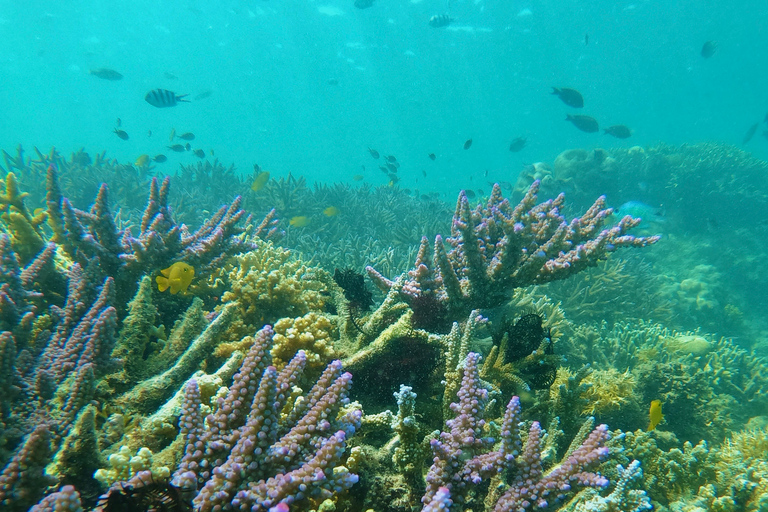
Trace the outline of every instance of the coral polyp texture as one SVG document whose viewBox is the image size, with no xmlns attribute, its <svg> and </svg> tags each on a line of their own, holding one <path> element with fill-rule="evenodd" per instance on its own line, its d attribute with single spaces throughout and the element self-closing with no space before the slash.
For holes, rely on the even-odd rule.
<svg viewBox="0 0 768 512">
<path fill-rule="evenodd" d="M 605 198 L 601 197 L 580 217 L 567 221 L 560 211 L 564 203 L 564 194 L 536 205 L 540 181 L 534 181 L 519 204 L 513 207 L 503 196 L 499 184 L 495 185 L 487 202 L 472 209 L 466 194 L 460 193 L 454 214 L 450 237 L 446 240 L 448 251 L 441 236 L 436 237 L 431 262 L 428 240 L 423 237 L 415 265 L 401 291 L 407 301 L 420 304 L 425 297 L 441 304 L 455 316 L 465 314 L 471 309 L 498 306 L 517 288 L 563 279 L 596 264 L 619 247 L 643 247 L 658 241 L 659 236 L 637 237 L 628 234 L 629 230 L 639 224 L 640 220 L 625 215 L 615 226 L 607 227 L 607 219 L 614 210 L 605 207 Z M 368 275 L 382 290 L 389 290 L 394 283 L 371 267 L 367 267 Z"/>
</svg>

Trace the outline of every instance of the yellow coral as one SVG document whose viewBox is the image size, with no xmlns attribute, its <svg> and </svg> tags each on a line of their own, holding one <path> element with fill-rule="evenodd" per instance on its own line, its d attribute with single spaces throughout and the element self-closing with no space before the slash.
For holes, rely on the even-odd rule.
<svg viewBox="0 0 768 512">
<path fill-rule="evenodd" d="M 273 359 L 273 364 L 279 369 L 285 366 L 299 350 L 304 350 L 307 356 L 307 363 L 309 367 L 320 368 L 324 367 L 337 356 L 333 346 L 331 333 L 335 330 L 334 324 L 325 316 L 312 312 L 303 316 L 292 319 L 284 318 L 276 322 L 274 326 L 275 334 L 273 338 L 274 342 L 271 352 Z"/>
<path fill-rule="evenodd" d="M 608 370 L 593 370 L 583 379 L 582 383 L 590 385 L 580 395 L 586 402 L 580 413 L 584 416 L 604 415 L 619 409 L 628 403 L 635 394 L 636 378 L 628 371 L 622 373 L 612 368 Z M 560 368 L 555 382 L 551 385 L 550 389 L 557 389 L 560 385 L 565 384 L 573 374 L 565 368 Z"/>
</svg>

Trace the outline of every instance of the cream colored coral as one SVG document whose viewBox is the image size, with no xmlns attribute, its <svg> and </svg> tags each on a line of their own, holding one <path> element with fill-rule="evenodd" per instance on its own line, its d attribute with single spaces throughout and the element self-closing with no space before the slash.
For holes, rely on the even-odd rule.
<svg viewBox="0 0 768 512">
<path fill-rule="evenodd" d="M 109 456 L 108 461 L 110 468 L 106 469 L 100 469 L 95 472 L 94 478 L 106 486 L 108 486 L 117 481 L 122 481 L 127 480 L 140 471 L 147 470 L 151 470 L 153 476 L 162 479 L 167 479 L 170 475 L 170 469 L 164 466 L 152 468 L 152 461 L 153 453 L 148 448 L 144 447 L 140 448 L 134 457 L 129 447 L 122 445 L 117 452 Z"/>
<path fill-rule="evenodd" d="M 306 352 L 308 366 L 317 368 L 324 367 L 337 356 L 332 343 L 332 333 L 336 330 L 334 325 L 326 316 L 311 312 L 301 317 L 280 319 L 274 325 L 275 334 L 273 338 L 274 342 L 271 352 L 275 366 L 279 369 L 289 362 L 300 349 Z"/>
</svg>

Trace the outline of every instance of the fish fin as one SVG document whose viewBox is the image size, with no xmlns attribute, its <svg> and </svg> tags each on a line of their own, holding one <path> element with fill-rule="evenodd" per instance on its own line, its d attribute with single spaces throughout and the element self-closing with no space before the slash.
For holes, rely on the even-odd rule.
<svg viewBox="0 0 768 512">
<path fill-rule="evenodd" d="M 166 277 L 168 277 L 170 276 L 171 268 L 173 267 L 168 267 L 168 268 L 161 270 L 161 274 Z"/>
<path fill-rule="evenodd" d="M 159 292 L 163 292 L 168 289 L 168 288 L 170 284 L 168 279 L 162 276 L 158 276 L 157 275 L 156 280 L 158 287 Z"/>
<path fill-rule="evenodd" d="M 179 102 L 192 102 L 188 99 L 182 99 L 189 95 L 187 94 L 183 94 L 181 95 L 177 95 L 176 97 L 176 101 Z"/>
</svg>

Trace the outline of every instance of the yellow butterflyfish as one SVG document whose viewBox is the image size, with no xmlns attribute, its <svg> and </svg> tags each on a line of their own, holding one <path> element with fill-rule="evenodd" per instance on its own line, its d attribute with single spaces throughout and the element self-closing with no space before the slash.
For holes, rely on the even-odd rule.
<svg viewBox="0 0 768 512">
<path fill-rule="evenodd" d="M 310 222 L 310 218 L 306 216 L 294 216 L 294 217 L 290 219 L 289 224 L 294 227 L 306 227 Z"/>
<path fill-rule="evenodd" d="M 255 178 L 251 186 L 251 190 L 257 192 L 261 190 L 268 182 L 270 177 L 270 172 L 264 171 L 258 174 Z"/>
<path fill-rule="evenodd" d="M 339 208 L 338 208 L 334 206 L 330 206 L 323 210 L 323 214 L 328 217 L 332 217 L 338 215 L 340 212 Z"/>
<path fill-rule="evenodd" d="M 663 418 L 662 407 L 660 400 L 653 400 L 651 403 L 649 413 L 649 424 L 647 430 L 650 431 L 655 429 L 657 425 L 661 422 Z"/>
<path fill-rule="evenodd" d="M 180 291 L 185 292 L 191 283 L 194 276 L 194 268 L 186 263 L 182 262 L 176 262 L 169 267 L 161 271 L 162 275 L 155 277 L 160 293 L 170 288 L 170 293 L 175 294 Z"/>
</svg>

